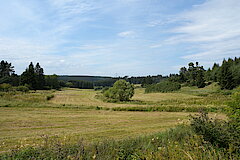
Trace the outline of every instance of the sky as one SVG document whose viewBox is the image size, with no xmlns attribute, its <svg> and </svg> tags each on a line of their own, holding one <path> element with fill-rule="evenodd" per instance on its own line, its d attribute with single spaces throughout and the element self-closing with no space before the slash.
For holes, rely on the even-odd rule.
<svg viewBox="0 0 240 160">
<path fill-rule="evenodd" d="M 221 63 L 224 58 L 232 58 L 240 56 L 240 0 L 7 0 L 0 0 L 0 60 L 4 60 L 12 63 L 17 74 L 21 74 L 32 61 L 35 65 L 38 61 L 46 74 L 71 75 L 117 76 L 124 76 L 167 75 L 171 73 L 178 73 L 180 67 L 187 66 L 189 62 L 197 62 L 207 68 L 212 66 L 214 62 Z"/>
</svg>

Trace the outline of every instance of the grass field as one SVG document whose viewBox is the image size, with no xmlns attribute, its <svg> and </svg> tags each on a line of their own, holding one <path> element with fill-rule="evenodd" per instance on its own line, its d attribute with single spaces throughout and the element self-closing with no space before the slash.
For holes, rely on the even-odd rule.
<svg viewBox="0 0 240 160">
<path fill-rule="evenodd" d="M 42 135 L 57 136 L 71 138 L 77 137 L 86 139 L 91 141 L 106 138 L 122 138 L 132 136 L 138 136 L 144 134 L 148 134 L 161 131 L 174 126 L 182 120 L 186 120 L 189 113 L 184 113 L 180 112 L 176 113 L 154 112 L 122 112 L 90 110 L 47 108 L 6 108 L 0 107 L 0 140 L 1 152 L 18 145 L 34 144 L 40 141 Z"/>
<path fill-rule="evenodd" d="M 218 87 L 214 84 L 201 89 L 193 87 L 183 87 L 180 91 L 176 92 L 168 93 L 151 93 L 145 94 L 143 88 L 139 88 L 135 89 L 135 93 L 132 99 L 133 100 L 129 102 L 119 103 L 113 103 L 105 102 L 95 96 L 100 94 L 100 91 L 89 90 L 73 89 L 66 89 L 62 91 L 58 91 L 54 93 L 54 98 L 50 102 L 54 104 L 59 104 L 63 105 L 68 104 L 79 106 L 77 105 L 90 106 L 96 106 L 105 108 L 134 107 L 157 107 L 161 106 L 180 107 L 190 107 L 194 108 L 207 107 L 209 108 L 214 107 L 216 108 L 221 107 L 226 107 L 226 102 L 230 100 L 230 95 L 223 95 L 222 93 L 218 93 Z"/>
<path fill-rule="evenodd" d="M 194 88 L 184 87 L 181 91 L 172 93 L 155 93 L 145 94 L 144 89 L 140 88 L 135 90 L 135 94 L 131 102 L 113 103 L 105 102 L 95 96 L 100 93 L 99 91 L 75 89 L 65 89 L 61 91 L 41 91 L 26 93 L 1 93 L 0 98 L 0 151 L 3 152 L 8 150 L 17 145 L 36 145 L 42 143 L 42 135 L 55 136 L 70 139 L 73 141 L 80 138 L 84 138 L 88 141 L 96 141 L 110 138 L 119 139 L 123 139 L 127 137 L 134 137 L 159 132 L 172 127 L 181 122 L 187 120 L 190 113 L 186 112 L 123 112 L 111 110 L 118 107 L 123 108 L 139 107 L 170 106 L 174 107 L 185 106 L 199 107 L 204 106 L 212 107 L 225 106 L 225 103 L 229 100 L 230 96 L 216 93 L 213 88 L 198 89 Z M 96 106 L 105 108 L 110 110 L 96 110 Z M 218 114 L 219 118 L 224 118 L 224 114 Z M 53 99 L 47 100 L 49 96 Z"/>
</svg>

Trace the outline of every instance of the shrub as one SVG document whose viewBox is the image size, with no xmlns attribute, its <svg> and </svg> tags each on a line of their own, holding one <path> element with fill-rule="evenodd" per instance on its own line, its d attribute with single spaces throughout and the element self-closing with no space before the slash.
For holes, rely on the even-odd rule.
<svg viewBox="0 0 240 160">
<path fill-rule="evenodd" d="M 101 93 L 103 93 L 107 91 L 110 87 L 103 87 L 101 91 Z"/>
<path fill-rule="evenodd" d="M 113 87 L 110 88 L 104 92 L 104 96 L 108 98 L 114 99 L 115 100 L 124 101 L 128 101 L 134 94 L 134 86 L 128 82 L 127 82 L 124 80 L 119 80 L 114 83 Z"/>
<path fill-rule="evenodd" d="M 240 136 L 240 92 L 236 92 L 233 96 L 233 100 L 229 103 L 229 107 L 230 106 L 228 115 L 229 119 L 228 121 L 219 120 L 215 119 L 212 119 L 208 117 L 207 113 L 202 112 L 198 115 L 196 116 L 192 116 L 191 125 L 194 131 L 198 134 L 203 136 L 204 140 L 208 141 L 217 146 L 227 149 L 231 153 L 233 152 L 240 153 L 240 140 L 239 142 Z"/>
<path fill-rule="evenodd" d="M 49 95 L 45 98 L 48 100 L 49 100 L 55 97 L 54 96 L 54 95 Z"/>
<path fill-rule="evenodd" d="M 73 83 L 71 82 L 66 82 L 66 87 L 73 87 Z"/>
<path fill-rule="evenodd" d="M 175 82 L 168 81 L 164 81 L 162 82 L 161 82 L 157 84 L 153 84 L 146 87 L 145 92 L 145 93 L 158 92 L 169 92 L 178 90 L 182 87 L 181 86 L 179 83 Z"/>
<path fill-rule="evenodd" d="M 233 100 L 229 103 L 230 108 L 229 109 L 229 115 L 228 113 L 229 119 L 229 126 L 233 141 L 233 146 L 235 146 L 238 150 L 240 153 L 240 140 L 239 142 L 240 136 L 240 92 L 237 92 L 232 95 Z"/>
<path fill-rule="evenodd" d="M 104 89 L 103 88 L 103 86 L 94 86 L 94 90 L 97 91 Z"/>
<path fill-rule="evenodd" d="M 5 83 L 1 84 L 0 85 L 0 91 L 7 92 L 11 90 L 12 88 L 13 87 L 9 84 Z"/>
<path fill-rule="evenodd" d="M 230 143 L 230 135 L 227 122 L 220 120 L 209 118 L 208 114 L 205 112 L 200 112 L 200 114 L 199 115 L 191 116 L 192 120 L 191 121 L 191 125 L 193 129 L 197 134 L 202 135 L 203 135 L 204 140 L 212 143 L 213 144 L 223 148 L 228 148 Z"/>
<path fill-rule="evenodd" d="M 17 86 L 15 89 L 18 91 L 25 92 L 25 93 L 29 91 L 29 88 L 26 86 Z"/>
</svg>

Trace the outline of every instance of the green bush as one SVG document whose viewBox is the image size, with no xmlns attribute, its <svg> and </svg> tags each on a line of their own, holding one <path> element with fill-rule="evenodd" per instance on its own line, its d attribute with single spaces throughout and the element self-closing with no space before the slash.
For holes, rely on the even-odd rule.
<svg viewBox="0 0 240 160">
<path fill-rule="evenodd" d="M 25 92 L 25 93 L 29 91 L 29 88 L 26 86 L 18 86 L 14 89 L 16 89 L 16 91 Z"/>
<path fill-rule="evenodd" d="M 46 96 L 46 99 L 49 100 L 55 97 L 54 96 L 54 95 L 51 94 L 51 95 Z"/>
<path fill-rule="evenodd" d="M 200 114 L 195 116 L 191 116 L 192 120 L 191 121 L 191 125 L 193 129 L 197 134 L 202 135 L 203 135 L 204 140 L 209 142 L 222 148 L 229 148 L 230 141 L 231 137 L 228 128 L 228 123 L 222 120 L 220 120 L 209 118 L 208 114 L 205 112 L 200 112 Z"/>
<path fill-rule="evenodd" d="M 190 116 L 192 117 L 191 124 L 192 127 L 196 133 L 203 136 L 204 140 L 208 141 L 217 146 L 221 148 L 225 148 L 226 149 L 230 152 L 235 152 L 240 153 L 240 140 L 239 142 L 240 136 L 240 92 L 236 92 L 232 97 L 233 97 L 233 99 L 231 103 L 229 103 L 229 111 L 228 115 L 229 119 L 228 121 L 213 119 L 212 119 L 208 117 L 207 113 L 203 112 L 196 116 Z"/>
<path fill-rule="evenodd" d="M 127 82 L 124 80 L 119 80 L 114 83 L 113 87 L 110 88 L 103 93 L 105 97 L 116 100 L 121 101 L 128 101 L 134 94 L 134 86 L 128 82 Z"/>
<path fill-rule="evenodd" d="M 10 84 L 4 83 L 2 84 L 0 84 L 0 91 L 7 92 L 11 91 L 12 87 Z"/>
<path fill-rule="evenodd" d="M 103 87 L 101 91 L 101 93 L 103 93 L 109 89 L 111 87 Z"/>
<path fill-rule="evenodd" d="M 240 92 L 235 92 L 232 96 L 233 100 L 229 103 L 230 108 L 229 109 L 229 115 L 228 113 L 229 119 L 229 126 L 230 130 L 233 140 L 233 146 L 235 146 L 238 150 L 239 154 L 240 152 L 240 121 Z"/>
<path fill-rule="evenodd" d="M 145 93 L 158 92 L 170 92 L 175 91 L 180 89 L 181 87 L 180 83 L 168 81 L 164 81 L 162 82 L 161 82 L 157 84 L 148 85 L 145 90 Z"/>
<path fill-rule="evenodd" d="M 94 90 L 97 91 L 104 89 L 103 88 L 103 86 L 94 86 Z"/>
</svg>

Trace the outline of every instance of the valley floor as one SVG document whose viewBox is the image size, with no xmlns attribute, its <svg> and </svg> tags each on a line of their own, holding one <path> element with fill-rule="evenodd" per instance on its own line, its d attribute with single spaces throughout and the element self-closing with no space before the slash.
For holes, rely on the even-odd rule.
<svg viewBox="0 0 240 160">
<path fill-rule="evenodd" d="M 175 126 L 180 123 L 187 122 L 189 114 L 195 114 L 186 111 L 176 112 L 132 112 L 114 111 L 113 108 L 150 107 L 166 106 L 177 107 L 192 107 L 201 108 L 202 106 L 209 107 L 225 107 L 225 102 L 229 100 L 229 96 L 217 93 L 211 88 L 200 89 L 184 87 L 181 91 L 172 93 L 155 93 L 145 94 L 144 89 L 140 88 L 135 90 L 135 94 L 131 102 L 115 103 L 111 103 L 105 102 L 95 96 L 101 92 L 92 90 L 70 89 L 65 89 L 61 91 L 41 91 L 26 93 L 5 93 L 0 96 L 0 151 L 4 152 L 17 146 L 36 145 L 41 144 L 44 136 L 64 138 L 74 142 L 77 139 L 83 138 L 89 142 L 112 138 L 117 139 L 124 139 L 128 137 L 133 137 L 155 133 Z M 216 116 L 220 118 L 225 118 L 224 114 L 218 113 L 213 113 L 212 116 Z"/>
</svg>

